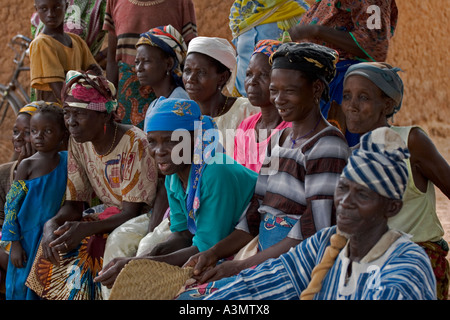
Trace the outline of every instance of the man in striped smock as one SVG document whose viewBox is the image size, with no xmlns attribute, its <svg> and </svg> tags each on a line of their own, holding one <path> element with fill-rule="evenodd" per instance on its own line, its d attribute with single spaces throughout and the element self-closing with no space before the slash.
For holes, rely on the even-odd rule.
<svg viewBox="0 0 450 320">
<path fill-rule="evenodd" d="M 269 260 L 253 269 L 246 269 L 239 274 L 235 281 L 211 294 L 207 299 L 309 299 L 332 300 L 336 299 L 357 300 L 367 300 L 436 299 L 436 282 L 428 256 L 421 247 L 409 240 L 410 235 L 388 228 L 387 220 L 400 211 L 408 174 L 404 159 L 409 157 L 409 152 L 399 135 L 389 128 L 383 127 L 368 133 L 361 138 L 361 147 L 353 152 L 335 190 L 335 201 L 337 220 L 337 226 L 322 229 L 279 258 Z"/>
</svg>

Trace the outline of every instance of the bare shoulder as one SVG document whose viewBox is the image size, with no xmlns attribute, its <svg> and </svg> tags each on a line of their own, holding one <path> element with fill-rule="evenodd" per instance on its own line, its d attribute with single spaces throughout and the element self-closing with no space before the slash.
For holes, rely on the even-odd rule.
<svg viewBox="0 0 450 320">
<path fill-rule="evenodd" d="M 417 127 L 413 128 L 412 128 L 409 134 L 408 139 L 408 147 L 412 155 L 421 154 L 425 152 L 425 153 L 429 151 L 436 151 L 436 148 L 432 140 L 421 128 Z"/>
<path fill-rule="evenodd" d="M 15 176 L 15 180 L 26 180 L 29 178 L 32 168 L 35 163 L 33 157 L 33 156 L 30 157 L 22 160 L 17 167 L 16 175 Z"/>
</svg>

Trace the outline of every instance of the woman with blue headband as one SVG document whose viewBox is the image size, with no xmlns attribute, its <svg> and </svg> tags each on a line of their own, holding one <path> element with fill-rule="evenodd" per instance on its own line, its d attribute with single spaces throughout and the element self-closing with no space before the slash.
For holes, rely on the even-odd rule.
<svg viewBox="0 0 450 320">
<path fill-rule="evenodd" d="M 168 99 L 160 97 L 147 119 L 147 135 L 150 152 L 154 157 L 161 173 L 166 176 L 165 183 L 170 209 L 170 226 L 171 234 L 167 240 L 159 244 L 150 251 L 136 257 L 115 258 L 104 268 L 101 275 L 95 279 L 110 289 L 120 271 L 131 259 L 151 259 L 181 266 L 194 254 L 208 249 L 232 232 L 234 227 L 253 196 L 257 174 L 251 170 L 244 167 L 225 154 L 216 151 L 219 139 L 217 130 L 212 119 L 201 114 L 199 106 L 195 101 L 180 99 Z"/>
<path fill-rule="evenodd" d="M 399 69 L 384 63 L 372 63 L 361 63 L 350 67 L 345 75 L 344 84 L 342 109 L 345 115 L 347 130 L 354 133 L 363 134 L 380 127 L 390 127 L 399 134 L 407 145 L 411 154 L 410 158 L 405 160 L 407 164 L 409 175 L 407 187 L 403 199 L 403 208 L 397 215 L 389 220 L 389 226 L 403 231 L 412 235 L 412 240 L 422 246 L 430 257 L 437 281 L 438 299 L 446 299 L 448 295 L 450 273 L 449 264 L 446 258 L 448 251 L 448 245 L 443 238 L 444 231 L 436 212 L 435 185 L 450 199 L 450 167 L 422 128 L 416 125 L 408 126 L 391 126 L 388 120 L 401 109 L 403 96 L 403 83 L 398 74 Z"/>
</svg>

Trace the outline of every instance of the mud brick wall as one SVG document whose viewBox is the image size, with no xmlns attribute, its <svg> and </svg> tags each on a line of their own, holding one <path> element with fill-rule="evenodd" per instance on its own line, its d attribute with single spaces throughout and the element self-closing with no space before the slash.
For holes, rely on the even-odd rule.
<svg viewBox="0 0 450 320">
<path fill-rule="evenodd" d="M 399 67 L 404 71 L 401 75 L 405 83 L 405 96 L 402 109 L 395 119 L 395 124 L 401 125 L 418 124 L 422 126 L 434 137 L 444 138 L 450 135 L 450 108 L 449 104 L 450 96 L 450 43 L 449 39 L 450 29 L 450 0 L 397 0 L 397 5 L 399 9 L 399 19 L 398 26 L 392 41 L 388 57 L 388 62 Z M 0 83 L 5 83 L 11 74 L 13 53 L 7 45 L 12 36 L 18 33 L 30 36 L 30 18 L 34 10 L 34 0 L 0 0 L 0 20 L 3 28 L 0 34 Z M 228 24 L 229 9 L 234 0 L 193 0 L 196 8 L 199 35 L 218 36 L 231 40 L 231 34 Z M 22 77 L 23 83 L 28 83 L 28 74 Z"/>
</svg>

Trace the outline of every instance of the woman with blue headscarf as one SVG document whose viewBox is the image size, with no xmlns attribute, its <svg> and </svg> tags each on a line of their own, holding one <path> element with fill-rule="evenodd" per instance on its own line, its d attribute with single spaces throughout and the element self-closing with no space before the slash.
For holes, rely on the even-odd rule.
<svg viewBox="0 0 450 320">
<path fill-rule="evenodd" d="M 156 161 L 159 171 L 166 176 L 165 183 L 170 209 L 170 228 L 171 234 L 167 240 L 155 246 L 153 250 L 136 257 L 116 258 L 104 267 L 102 274 L 95 280 L 111 288 L 119 272 L 130 260 L 145 258 L 181 266 L 194 254 L 208 249 L 232 232 L 242 213 L 248 205 L 253 195 L 257 176 L 255 172 L 242 166 L 225 154 L 214 151 L 218 148 L 219 135 L 212 119 L 201 114 L 198 104 L 192 100 L 176 99 L 167 99 L 161 96 L 146 120 L 149 149 Z"/>
<path fill-rule="evenodd" d="M 342 108 L 346 118 L 347 131 L 363 135 L 380 127 L 390 127 L 399 134 L 407 145 L 411 154 L 410 158 L 405 160 L 407 164 L 409 175 L 406 191 L 403 197 L 403 209 L 394 217 L 389 219 L 389 226 L 395 228 L 412 235 L 412 240 L 422 246 L 430 257 L 437 282 L 438 299 L 446 299 L 448 295 L 450 272 L 449 264 L 446 258 L 448 251 L 448 245 L 443 238 L 444 231 L 437 215 L 436 208 L 435 185 L 450 199 L 450 182 L 448 178 L 450 174 L 450 167 L 422 128 L 416 125 L 408 126 L 391 126 L 388 120 L 394 116 L 401 108 L 403 97 L 403 83 L 398 74 L 399 69 L 393 67 L 386 63 L 373 63 L 356 64 L 349 68 L 345 75 Z"/>
</svg>

